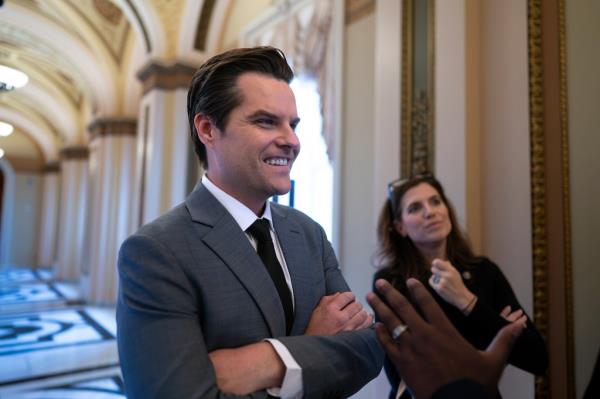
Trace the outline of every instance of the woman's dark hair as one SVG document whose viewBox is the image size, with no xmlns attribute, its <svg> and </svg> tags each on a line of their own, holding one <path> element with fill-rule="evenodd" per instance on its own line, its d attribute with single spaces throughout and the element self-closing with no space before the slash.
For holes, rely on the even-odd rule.
<svg viewBox="0 0 600 399">
<path fill-rule="evenodd" d="M 413 277 L 425 282 L 431 274 L 425 258 L 409 237 L 404 237 L 394 229 L 394 222 L 400 215 L 402 211 L 402 200 L 407 191 L 423 183 L 430 184 L 439 194 L 441 199 L 447 208 L 451 225 L 451 230 L 447 239 L 446 251 L 448 260 L 460 271 L 470 268 L 481 259 L 475 256 L 466 237 L 461 231 L 458 225 L 454 209 L 446 196 L 442 186 L 438 180 L 430 174 L 426 174 L 390 183 L 389 188 L 389 197 L 384 204 L 380 213 L 377 230 L 378 244 L 378 249 L 375 256 L 376 266 L 382 269 L 386 269 L 386 273 L 393 285 L 406 295 L 406 278 Z"/>
<path fill-rule="evenodd" d="M 243 99 L 237 84 L 239 76 L 248 72 L 253 72 L 263 74 L 290 83 L 294 75 L 282 51 L 273 47 L 263 46 L 259 47 L 234 49 L 214 56 L 204 63 L 195 73 L 190 84 L 187 101 L 187 109 L 191 136 L 197 156 L 204 169 L 208 168 L 205 147 L 199 139 L 194 124 L 194 117 L 198 114 L 204 114 L 212 121 L 219 130 L 223 131 L 231 111 L 242 103 Z"/>
</svg>

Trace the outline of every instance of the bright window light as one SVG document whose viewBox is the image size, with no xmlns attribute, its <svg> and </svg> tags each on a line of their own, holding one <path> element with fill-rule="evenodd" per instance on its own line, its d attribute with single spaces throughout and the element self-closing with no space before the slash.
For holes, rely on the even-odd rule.
<svg viewBox="0 0 600 399">
<path fill-rule="evenodd" d="M 291 177 L 294 181 L 294 207 L 309 215 L 323 227 L 329 239 L 332 240 L 333 196 L 333 168 L 328 158 L 326 144 L 321 132 L 322 122 L 320 110 L 320 97 L 317 90 L 317 84 L 313 79 L 295 78 L 291 85 L 296 98 L 298 113 L 301 120 L 296 131 L 301 144 L 301 151 L 292 169 Z"/>
<path fill-rule="evenodd" d="M 0 158 L 2 158 L 4 156 L 5 152 L 4 150 L 0 148 Z"/>
</svg>

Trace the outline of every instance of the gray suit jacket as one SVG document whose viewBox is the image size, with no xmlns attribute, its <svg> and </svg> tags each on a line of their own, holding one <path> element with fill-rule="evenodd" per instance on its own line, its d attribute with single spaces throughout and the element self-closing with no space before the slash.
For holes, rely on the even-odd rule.
<svg viewBox="0 0 600 399">
<path fill-rule="evenodd" d="M 303 336 L 312 312 L 322 296 L 349 289 L 340 272 L 335 255 L 321 227 L 299 211 L 272 204 L 273 221 L 290 273 L 294 292 L 295 318 L 290 336 L 285 336 L 285 315 L 274 284 L 249 240 L 234 219 L 204 186 L 199 185 L 185 202 L 139 230 L 122 244 L 118 262 L 120 285 L 117 313 L 119 355 L 128 398 L 205 398 L 232 397 L 219 391 L 208 353 L 216 349 L 233 348 L 257 342 L 267 338 L 277 338 L 285 345 L 303 370 L 304 397 L 309 398 L 333 398 L 350 396 L 378 374 L 382 366 L 383 354 L 371 329 L 323 337 Z M 266 391 L 255 392 L 251 397 L 266 398 Z"/>
</svg>

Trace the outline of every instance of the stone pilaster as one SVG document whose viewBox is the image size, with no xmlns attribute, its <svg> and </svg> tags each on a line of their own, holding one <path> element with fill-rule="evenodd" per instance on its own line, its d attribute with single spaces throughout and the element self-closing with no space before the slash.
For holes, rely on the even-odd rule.
<svg viewBox="0 0 600 399">
<path fill-rule="evenodd" d="M 87 205 L 87 191 L 88 171 L 87 171 L 89 152 L 88 148 L 84 146 L 69 146 L 60 150 L 61 161 L 60 165 L 62 182 L 60 191 L 59 214 L 59 223 L 56 254 L 57 261 L 54 266 L 55 278 L 63 280 L 77 280 L 80 275 L 86 211 Z"/>
<path fill-rule="evenodd" d="M 135 161 L 136 128 L 137 120 L 128 118 L 101 118 L 92 122 L 88 128 L 91 136 L 90 145 L 89 176 L 89 193 L 88 208 L 81 276 L 81 286 L 84 297 L 88 302 L 100 304 L 115 304 L 118 287 L 117 258 L 120 245 L 132 232 L 130 217 L 130 208 L 132 204 Z"/>
<path fill-rule="evenodd" d="M 181 64 L 165 65 L 154 62 L 147 65 L 137 74 L 144 87 L 144 94 L 140 106 L 137 141 L 137 154 L 135 192 L 140 196 L 134 199 L 133 212 L 138 220 L 134 223 L 136 227 L 152 220 L 182 201 L 189 191 L 188 174 L 198 172 L 189 166 L 193 151 L 189 135 L 189 125 L 187 117 L 187 93 L 189 84 L 196 68 Z"/>
<path fill-rule="evenodd" d="M 60 166 L 59 162 L 49 162 L 44 165 L 42 169 L 42 196 L 40 228 L 38 239 L 38 248 L 37 263 L 38 267 L 50 267 L 54 265 L 56 260 L 56 247 L 58 227 L 59 206 L 60 192 Z"/>
</svg>

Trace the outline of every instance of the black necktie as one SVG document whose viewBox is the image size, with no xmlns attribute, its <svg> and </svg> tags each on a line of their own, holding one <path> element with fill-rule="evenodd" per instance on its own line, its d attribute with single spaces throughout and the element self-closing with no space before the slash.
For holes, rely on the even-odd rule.
<svg viewBox="0 0 600 399">
<path fill-rule="evenodd" d="M 261 218 L 256 220 L 246 231 L 255 238 L 257 245 L 257 252 L 269 273 L 273 281 L 282 302 L 286 320 L 286 330 L 289 335 L 293 321 L 293 307 L 291 294 L 286 282 L 282 268 L 277 258 L 270 232 L 268 219 Z"/>
</svg>

